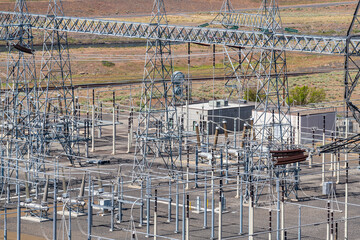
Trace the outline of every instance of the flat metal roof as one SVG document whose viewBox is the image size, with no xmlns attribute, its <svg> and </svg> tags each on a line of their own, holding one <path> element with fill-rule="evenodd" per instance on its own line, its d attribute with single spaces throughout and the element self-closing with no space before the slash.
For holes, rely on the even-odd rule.
<svg viewBox="0 0 360 240">
<path fill-rule="evenodd" d="M 251 102 L 249 103 L 233 103 L 229 102 L 228 105 L 229 106 L 222 106 L 218 107 L 210 105 L 208 101 L 204 103 L 190 104 L 189 107 L 189 109 L 198 110 L 207 110 L 205 111 L 211 110 L 226 109 L 237 108 L 250 107 L 254 107 L 255 105 L 256 104 Z M 186 105 L 183 105 L 182 108 L 186 108 Z"/>
</svg>

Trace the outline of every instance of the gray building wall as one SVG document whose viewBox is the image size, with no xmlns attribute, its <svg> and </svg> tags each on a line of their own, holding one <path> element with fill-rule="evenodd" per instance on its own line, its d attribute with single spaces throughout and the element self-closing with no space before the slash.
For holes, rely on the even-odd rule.
<svg viewBox="0 0 360 240">
<path fill-rule="evenodd" d="M 325 130 L 326 138 L 332 137 L 331 136 L 331 131 L 335 131 L 336 119 L 336 112 L 330 112 L 326 113 L 323 113 L 306 115 L 302 115 L 300 120 L 301 126 L 301 143 L 304 144 L 311 143 L 313 137 L 312 128 L 316 129 L 315 130 L 315 141 L 317 142 L 322 139 L 323 129 L 323 116 L 325 116 Z M 294 126 L 292 127 L 296 127 L 298 126 Z"/>
<path fill-rule="evenodd" d="M 235 130 L 234 129 L 234 118 L 239 118 L 245 120 L 246 120 L 250 119 L 252 115 L 252 110 L 256 107 L 252 105 L 248 105 L 250 106 L 245 106 L 230 108 L 220 108 L 212 110 L 208 110 L 208 120 L 216 123 L 209 122 L 209 134 L 211 135 L 215 133 L 215 128 L 217 124 L 223 127 L 223 120 L 227 120 L 227 128 L 231 131 Z M 237 131 L 242 130 L 243 130 L 245 122 L 237 120 L 237 125 L 236 127 Z M 221 128 L 219 132 L 221 134 L 224 132 Z"/>
</svg>

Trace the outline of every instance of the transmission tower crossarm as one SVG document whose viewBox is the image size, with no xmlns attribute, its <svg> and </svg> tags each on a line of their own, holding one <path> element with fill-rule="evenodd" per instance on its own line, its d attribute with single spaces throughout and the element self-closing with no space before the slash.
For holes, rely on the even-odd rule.
<svg viewBox="0 0 360 240">
<path fill-rule="evenodd" d="M 325 153 L 335 153 L 343 150 L 346 152 L 351 152 L 353 153 L 360 152 L 360 134 L 359 134 L 343 139 L 339 139 L 336 141 L 332 143 L 327 144 L 319 147 L 319 152 L 320 154 Z"/>
<path fill-rule="evenodd" d="M 10 41 L 15 40 L 19 40 L 21 35 L 19 32 L 21 28 L 21 27 L 25 27 L 29 28 L 30 26 L 30 24 L 6 24 L 4 25 L 0 25 L 0 40 L 6 40 Z"/>
<path fill-rule="evenodd" d="M 223 12 L 225 13 L 221 13 L 222 17 L 223 18 L 216 17 L 211 23 L 216 25 L 220 24 L 225 26 L 228 27 L 247 27 L 262 28 L 266 19 L 267 18 L 263 15 L 254 13 L 234 12 Z"/>
<path fill-rule="evenodd" d="M 258 31 L 248 31 L 236 29 L 207 28 L 199 27 L 171 25 L 164 24 L 143 23 L 86 18 L 53 16 L 33 14 L 25 14 L 26 23 L 31 25 L 34 29 L 53 30 L 66 32 L 90 34 L 121 37 L 147 39 L 178 42 L 223 45 L 239 47 L 286 51 L 336 55 L 345 55 L 345 49 L 347 37 L 343 36 L 338 37 L 330 36 L 318 36 L 280 33 L 270 33 Z M 18 14 L 13 12 L 0 12 L 0 26 L 8 24 Z M 360 52 L 360 39 L 352 39 L 350 46 L 350 51 L 356 53 Z M 0 35 L 0 40 L 6 40 L 6 35 Z M 58 24 L 54 25 L 55 20 Z"/>
</svg>

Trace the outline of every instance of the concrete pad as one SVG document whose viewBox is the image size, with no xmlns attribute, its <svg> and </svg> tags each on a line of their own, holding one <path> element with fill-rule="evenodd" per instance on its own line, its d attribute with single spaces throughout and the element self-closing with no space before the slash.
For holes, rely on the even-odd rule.
<svg viewBox="0 0 360 240">
<path fill-rule="evenodd" d="M 50 221 L 51 220 L 47 218 L 43 218 L 31 216 L 22 216 L 21 219 L 27 221 L 35 222 L 38 223 Z"/>
</svg>

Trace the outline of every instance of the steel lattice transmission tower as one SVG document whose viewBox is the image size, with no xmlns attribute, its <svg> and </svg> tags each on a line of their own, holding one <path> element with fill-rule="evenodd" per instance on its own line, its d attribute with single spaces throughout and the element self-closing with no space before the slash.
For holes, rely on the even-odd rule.
<svg viewBox="0 0 360 240">
<path fill-rule="evenodd" d="M 287 196 L 296 191 L 297 182 L 293 180 L 294 173 L 298 170 L 292 167 L 293 172 L 285 171 L 279 167 L 274 167 L 271 158 L 270 150 L 284 150 L 288 149 L 292 136 L 290 117 L 290 108 L 287 102 L 289 95 L 287 78 L 286 57 L 285 51 L 260 49 L 245 49 L 230 47 L 225 47 L 225 65 L 227 81 L 225 85 L 229 92 L 229 98 L 236 93 L 241 99 L 248 90 L 249 84 L 254 77 L 257 78 L 255 116 L 253 123 L 254 131 L 246 147 L 247 165 L 246 169 L 250 173 L 248 181 L 252 185 L 254 192 L 256 202 L 265 183 L 268 178 L 267 174 L 263 174 L 265 169 L 273 169 L 276 177 L 291 179 L 290 181 L 284 183 Z M 274 34 L 278 34 L 283 32 L 279 9 L 275 0 L 263 0 L 262 4 L 257 14 L 252 16 L 262 21 L 252 21 L 254 31 L 264 31 L 267 35 L 269 43 L 275 43 Z M 235 12 L 222 15 L 227 16 L 230 20 L 224 23 L 224 18 L 219 21 L 225 26 L 240 27 L 236 17 L 231 18 L 231 15 L 237 16 Z M 245 27 L 252 27 L 247 22 Z M 246 192 L 249 194 L 249 187 Z"/>
<path fill-rule="evenodd" d="M 178 97 L 179 89 L 175 89 L 183 85 L 176 80 L 169 82 L 173 75 L 173 68 L 170 42 L 159 40 L 148 40 L 147 45 L 142 92 L 138 121 L 139 121 L 136 139 L 136 146 L 133 170 L 133 182 L 141 178 L 143 174 L 148 172 L 156 157 L 160 158 L 169 170 L 171 176 L 172 172 L 178 168 L 181 163 L 181 127 L 177 118 L 176 105 L 181 103 Z M 150 24 L 156 26 L 168 24 L 163 0 L 155 0 L 153 7 L 152 16 Z M 157 35 L 159 39 L 163 38 L 170 33 L 162 31 L 158 28 Z"/>
<path fill-rule="evenodd" d="M 345 94 L 344 96 L 347 107 L 352 113 L 356 121 L 360 123 L 360 110 L 352 101 L 352 99 L 358 99 L 358 96 L 354 97 L 354 91 L 358 83 L 360 76 L 360 63 L 359 52 L 355 50 L 357 46 L 354 46 L 351 42 L 351 40 L 359 40 L 360 36 L 356 33 L 360 28 L 360 15 L 359 17 L 360 0 L 356 7 L 351 24 L 347 32 L 347 38 L 345 52 L 346 50 L 345 63 Z"/>
<path fill-rule="evenodd" d="M 225 80 L 226 80 L 225 87 L 228 93 L 228 99 L 234 98 L 241 99 L 245 99 L 247 96 L 249 88 L 256 86 L 256 84 L 252 83 L 251 79 L 259 77 L 259 74 L 257 70 L 259 65 L 259 55 L 257 50 L 251 49 L 246 49 L 237 47 L 229 46 L 224 46 L 224 50 L 225 54 L 224 58 L 224 62 Z"/>
<path fill-rule="evenodd" d="M 244 90 L 244 86 L 246 86 L 246 85 L 243 80 L 243 66 L 241 63 L 242 58 L 241 53 L 242 55 L 242 50 L 241 48 L 237 48 L 224 46 L 224 67 L 226 83 L 225 82 L 225 87 L 228 92 L 228 96 L 229 100 L 234 94 L 238 99 L 243 97 Z"/>
<path fill-rule="evenodd" d="M 227 26 L 232 24 L 230 24 L 231 20 L 231 15 L 228 14 L 234 12 L 234 10 L 232 4 L 230 0 L 224 0 L 224 1 L 221 8 L 219 13 L 218 14 L 212 21 L 213 22 L 219 22 L 223 24 L 223 26 Z"/>
<path fill-rule="evenodd" d="M 2 105 L 1 120 L 1 155 L 9 158 L 7 159 L 16 159 L 16 164 L 18 164 L 18 160 L 22 161 L 28 171 L 32 170 L 35 175 L 43 168 L 42 158 L 44 154 L 44 146 L 43 123 L 44 115 L 39 106 L 39 89 L 36 75 L 34 51 L 33 50 L 33 39 L 31 27 L 26 20 L 25 15 L 28 11 L 26 1 L 22 0 L 17 0 L 15 4 L 15 11 L 19 13 L 10 24 L 17 28 L 15 37 L 7 42 L 8 47 L 7 66 L 7 76 L 5 82 L 1 84 L 2 88 L 1 97 Z"/>
<path fill-rule="evenodd" d="M 255 139 L 262 139 L 261 142 L 266 143 L 270 142 L 277 145 L 280 144 L 281 149 L 290 137 L 291 127 L 289 116 L 290 108 L 287 101 L 289 95 L 288 88 L 286 60 L 286 56 L 285 51 L 279 50 L 262 50 L 260 53 L 258 73 L 257 102 L 255 111 L 258 113 L 257 118 L 260 122 L 254 121 L 255 130 Z M 264 31 L 269 33 L 269 41 L 275 41 L 272 37 L 274 33 L 282 32 L 279 10 L 275 0 L 270 1 L 264 0 L 262 7 L 260 10 L 261 14 L 265 15 L 267 20 L 265 26 L 263 26 Z"/>
<path fill-rule="evenodd" d="M 292 136 L 293 138 L 290 116 L 290 107 L 287 102 L 289 95 L 287 75 L 286 56 L 285 50 L 262 50 L 259 63 L 258 81 L 254 125 L 254 134 L 253 138 L 256 139 L 259 144 L 252 149 L 251 165 L 250 169 L 255 169 L 255 173 L 261 170 L 269 169 L 274 172 L 275 177 L 282 180 L 282 184 L 285 196 L 288 197 L 293 193 L 297 199 L 298 173 L 298 168 L 295 163 L 290 166 L 282 166 L 274 167 L 269 150 L 286 150 L 291 148 Z M 275 41 L 273 37 L 275 33 L 283 33 L 279 9 L 275 0 L 264 0 L 261 8 L 259 14 L 266 17 L 261 30 L 268 33 L 269 41 L 275 43 Z M 255 187 L 255 191 L 258 195 L 262 189 L 260 181 L 256 181 Z"/>
<path fill-rule="evenodd" d="M 79 141 L 78 122 L 75 116 L 75 99 L 73 86 L 68 44 L 67 33 L 54 30 L 45 30 L 44 34 L 43 51 L 40 74 L 40 86 L 44 87 L 44 90 L 41 94 L 41 100 L 42 108 L 46 109 L 46 125 L 47 151 L 49 152 L 51 142 L 58 141 L 61 145 L 71 163 L 74 163 L 75 156 L 79 155 Z M 54 17 L 59 16 L 63 16 L 63 9 L 61 0 L 49 0 L 48 15 L 53 18 L 50 23 L 53 29 L 57 29 L 60 22 Z"/>
</svg>

